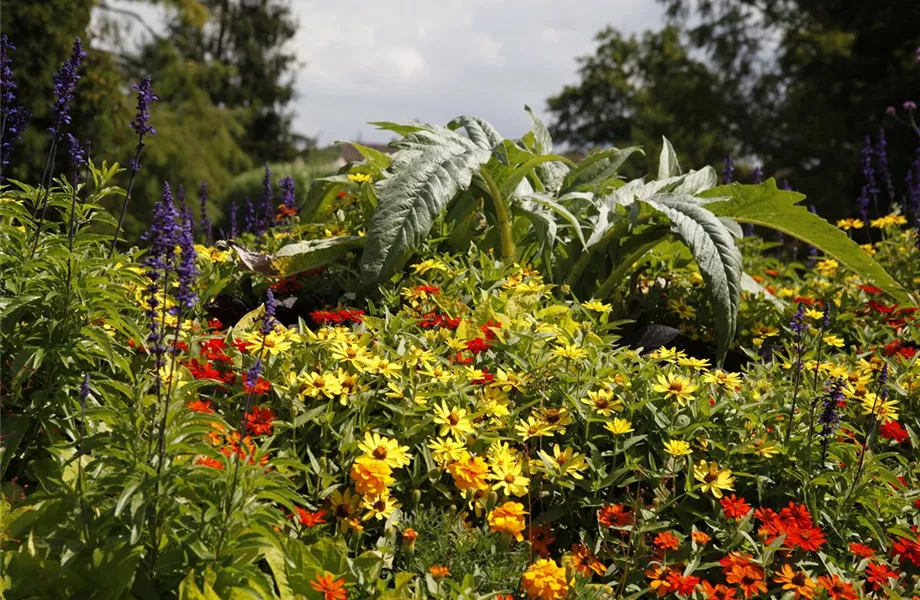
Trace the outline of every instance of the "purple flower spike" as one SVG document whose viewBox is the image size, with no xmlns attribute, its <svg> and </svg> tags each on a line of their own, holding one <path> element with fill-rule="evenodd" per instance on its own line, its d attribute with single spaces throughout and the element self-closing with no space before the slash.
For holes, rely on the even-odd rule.
<svg viewBox="0 0 920 600">
<path fill-rule="evenodd" d="M 136 132 L 138 136 L 153 135 L 157 133 L 156 129 L 149 124 L 150 118 L 149 110 L 152 103 L 159 99 L 153 92 L 151 82 L 151 77 L 148 73 L 141 81 L 131 87 L 137 92 L 137 110 L 135 120 L 129 125 Z"/>
<path fill-rule="evenodd" d="M 194 239 L 192 231 L 192 221 L 187 218 L 183 220 L 178 240 L 178 244 L 181 251 L 176 271 L 179 286 L 175 294 L 177 305 L 173 310 L 174 314 L 193 308 L 198 301 L 198 297 L 194 290 L 199 271 L 196 266 L 197 253 L 194 247 Z"/>
<path fill-rule="evenodd" d="M 67 136 L 70 148 L 70 161 L 72 169 L 71 179 L 71 183 L 75 188 L 80 180 L 80 171 L 86 163 L 86 158 L 85 149 L 80 145 L 79 141 L 73 135 L 68 133 Z"/>
<path fill-rule="evenodd" d="M 734 164 L 733 157 L 730 155 L 725 158 L 722 176 L 722 184 L 728 184 L 734 182 Z"/>
<path fill-rule="evenodd" d="M 887 141 L 885 137 L 884 129 L 879 129 L 878 143 L 876 148 L 876 152 L 878 159 L 879 169 L 883 181 L 884 181 L 890 202 L 894 203 L 895 197 L 895 193 L 890 170 L 888 164 L 887 145 Z"/>
<path fill-rule="evenodd" d="M 17 88 L 13 75 L 11 53 L 16 49 L 4 33 L 0 38 L 0 120 L 2 132 L 0 136 L 0 171 L 5 171 L 9 163 L 9 159 L 14 143 L 19 140 L 26 127 L 29 116 L 28 110 L 16 105 L 16 97 L 15 92 Z M 0 174 L 0 182 L 4 179 Z"/>
<path fill-rule="evenodd" d="M 202 180 L 199 192 L 200 210 L 200 228 L 206 244 L 210 244 L 212 235 L 212 224 L 207 215 L 207 209 L 208 189 L 206 181 Z"/>
<path fill-rule="evenodd" d="M 60 69 L 54 76 L 54 88 L 55 102 L 52 109 L 53 123 L 49 130 L 56 140 L 60 137 L 63 126 L 71 124 L 71 103 L 74 97 L 74 91 L 80 77 L 79 70 L 82 60 L 86 55 L 80 38 L 76 38 L 73 45 L 71 57 L 63 63 Z"/>
</svg>

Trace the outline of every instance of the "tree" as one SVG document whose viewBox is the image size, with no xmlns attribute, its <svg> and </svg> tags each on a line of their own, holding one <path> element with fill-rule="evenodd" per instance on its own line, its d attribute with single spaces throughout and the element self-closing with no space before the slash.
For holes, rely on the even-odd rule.
<svg viewBox="0 0 920 600">
<path fill-rule="evenodd" d="M 672 27 L 638 36 L 625 37 L 609 26 L 597 35 L 598 47 L 595 54 L 578 58 L 580 82 L 548 100 L 549 110 L 554 119 L 550 129 L 554 138 L 567 142 L 579 150 L 612 145 L 620 146 L 641 145 L 648 149 L 658 149 L 663 134 L 687 154 L 680 159 L 687 164 L 702 165 L 720 161 L 735 148 L 731 115 L 736 111 L 731 97 L 723 93 L 721 78 L 705 64 L 692 57 L 677 28 Z"/>
<path fill-rule="evenodd" d="M 200 0 L 207 10 L 207 21 L 204 27 L 188 18 L 188 13 L 177 11 L 169 24 L 170 37 L 184 58 L 212 67 L 205 87 L 215 105 L 241 110 L 240 117 L 246 132 L 241 141 L 243 150 L 258 162 L 293 159 L 308 140 L 292 131 L 292 114 L 288 107 L 294 96 L 293 75 L 298 61 L 287 45 L 295 34 L 298 25 L 288 4 L 274 0 Z"/>
</svg>

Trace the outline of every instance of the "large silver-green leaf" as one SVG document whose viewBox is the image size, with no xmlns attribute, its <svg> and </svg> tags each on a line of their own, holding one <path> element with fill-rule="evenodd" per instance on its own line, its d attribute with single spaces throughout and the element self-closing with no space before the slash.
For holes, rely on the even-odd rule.
<svg viewBox="0 0 920 600">
<path fill-rule="evenodd" d="M 541 193 L 534 193 L 523 197 L 524 200 L 537 204 L 563 218 L 571 227 L 582 245 L 583 250 L 587 246 L 581 230 L 581 226 L 578 219 L 561 203 L 576 196 L 582 196 L 583 194 L 564 196 L 557 200 L 550 195 Z"/>
<path fill-rule="evenodd" d="M 533 149 L 538 154 L 551 154 L 553 150 L 553 143 L 550 133 L 542 121 L 528 105 L 524 107 L 531 119 L 531 125 L 530 134 L 533 140 Z M 565 176 L 570 171 L 570 166 L 562 162 L 555 161 L 542 164 L 536 169 L 546 191 L 557 192 L 561 186 Z"/>
<path fill-rule="evenodd" d="M 639 153 L 643 151 L 638 147 L 629 147 L 621 149 L 616 148 L 597 152 L 590 155 L 571 169 L 565 177 L 561 187 L 565 191 L 576 190 L 593 190 L 615 176 L 618 169 L 633 153 Z M 604 190 L 597 190 L 598 194 Z"/>
<path fill-rule="evenodd" d="M 658 180 L 663 180 L 672 177 L 680 175 L 681 171 L 677 158 L 676 153 L 667 138 L 662 137 L 663 144 L 659 161 Z"/>
<path fill-rule="evenodd" d="M 718 216 L 729 217 L 739 222 L 763 226 L 780 231 L 817 248 L 901 302 L 909 301 L 908 292 L 883 269 L 869 254 L 864 251 L 842 231 L 798 204 L 806 197 L 795 192 L 778 189 L 773 178 L 760 184 L 754 185 L 729 184 L 713 188 L 702 194 L 703 197 L 728 197 L 727 201 L 710 203 L 706 207 Z"/>
<path fill-rule="evenodd" d="M 365 238 L 361 236 L 343 236 L 314 240 L 302 241 L 287 245 L 278 250 L 274 255 L 270 255 L 251 251 L 232 241 L 218 243 L 220 247 L 228 246 L 236 252 L 239 261 L 246 270 L 270 277 L 285 277 L 320 267 L 339 260 L 352 251 L 364 246 Z"/>
<path fill-rule="evenodd" d="M 721 364 L 727 351 L 729 343 L 734 336 L 739 308 L 742 277 L 742 256 L 735 244 L 732 234 L 720 220 L 706 207 L 701 206 L 696 198 L 686 195 L 660 194 L 644 201 L 663 214 L 672 222 L 672 230 L 686 243 L 698 264 L 708 290 L 715 324 L 717 341 L 717 361 Z"/>
<path fill-rule="evenodd" d="M 469 186 L 473 175 L 491 157 L 491 151 L 448 128 L 437 126 L 425 126 L 393 144 L 400 149 L 393 157 L 392 176 L 378 183 L 378 206 L 367 227 L 367 241 L 361 259 L 362 282 L 366 285 L 388 278 L 400 268 L 412 253 L 426 238 L 436 218 L 454 197 Z"/>
<path fill-rule="evenodd" d="M 470 116 L 462 116 L 454 119 L 448 125 L 449 129 L 454 130 L 461 127 L 465 129 L 471 141 L 482 148 L 490 150 L 494 149 L 497 145 L 501 144 L 504 138 L 501 135 L 490 123 L 478 117 Z"/>
</svg>

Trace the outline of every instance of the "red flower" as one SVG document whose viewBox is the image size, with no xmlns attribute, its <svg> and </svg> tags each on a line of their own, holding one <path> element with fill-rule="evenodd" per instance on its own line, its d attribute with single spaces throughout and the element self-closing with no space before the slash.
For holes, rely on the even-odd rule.
<svg viewBox="0 0 920 600">
<path fill-rule="evenodd" d="M 365 311 L 353 309 L 342 309 L 337 311 L 324 311 L 318 310 L 310 313 L 311 318 L 316 325 L 331 324 L 341 324 L 350 321 L 356 323 L 361 323 Z"/>
<path fill-rule="evenodd" d="M 222 461 L 211 457 L 199 457 L 196 461 L 195 465 L 200 465 L 222 470 L 224 466 Z"/>
<path fill-rule="evenodd" d="M 689 596 L 694 592 L 696 587 L 700 583 L 700 578 L 695 576 L 684 576 L 678 572 L 673 570 L 668 573 L 666 579 L 669 585 L 669 590 L 676 594 L 685 595 Z"/>
<path fill-rule="evenodd" d="M 633 513 L 626 509 L 623 505 L 617 504 L 613 504 L 604 506 L 598 510 L 598 522 L 608 528 L 615 527 L 622 527 L 627 526 L 633 523 Z"/>
<path fill-rule="evenodd" d="M 490 319 L 484 324 L 480 328 L 484 335 L 486 340 L 490 341 L 495 339 L 495 334 L 492 330 L 492 328 L 501 328 L 502 326 L 500 322 L 496 322 Z"/>
<path fill-rule="evenodd" d="M 257 406 L 244 415 L 244 422 L 246 430 L 253 435 L 271 435 L 273 430 L 272 422 L 276 417 L 269 408 L 261 408 Z"/>
<path fill-rule="evenodd" d="M 221 373 L 216 369 L 214 367 L 211 362 L 200 363 L 197 359 L 191 359 L 185 366 L 187 367 L 194 378 L 198 380 L 206 379 L 215 380 L 221 380 Z"/>
<path fill-rule="evenodd" d="M 875 556 L 875 551 L 870 547 L 861 543 L 855 542 L 849 545 L 849 550 L 855 555 L 861 558 L 871 558 Z"/>
<path fill-rule="evenodd" d="M 214 413 L 214 409 L 211 404 L 210 400 L 204 400 L 198 399 L 187 404 L 187 407 L 191 410 L 195 412 L 208 413 Z"/>
<path fill-rule="evenodd" d="M 864 291 L 869 294 L 876 295 L 882 293 L 881 289 L 874 286 L 868 285 L 861 285 L 857 286 Z"/>
<path fill-rule="evenodd" d="M 884 438 L 891 440 L 893 440 L 898 443 L 902 443 L 907 440 L 909 436 L 907 431 L 898 421 L 888 420 L 883 423 L 879 428 L 878 433 Z"/>
<path fill-rule="evenodd" d="M 892 541 L 892 547 L 891 552 L 892 556 L 899 556 L 902 567 L 905 562 L 910 562 L 916 567 L 920 568 L 920 539 L 916 540 L 912 540 L 908 538 L 900 537 Z"/>
<path fill-rule="evenodd" d="M 244 374 L 243 379 L 243 384 L 247 392 L 257 395 L 261 395 L 267 393 L 271 388 L 271 383 L 260 376 L 254 384 L 249 380 L 248 376 Z"/>
<path fill-rule="evenodd" d="M 890 579 L 899 580 L 900 574 L 893 570 L 887 565 L 880 563 L 869 563 L 866 568 L 866 580 L 877 590 L 882 588 L 882 586 L 891 587 Z"/>
<path fill-rule="evenodd" d="M 744 498 L 737 498 L 734 493 L 729 496 L 723 497 L 720 501 L 725 517 L 737 520 L 741 520 L 749 514 L 751 510 L 751 506 L 747 504 Z"/>
<path fill-rule="evenodd" d="M 436 286 L 424 285 L 419 285 L 414 288 L 414 290 L 419 292 L 423 292 L 434 295 L 440 294 L 440 288 Z"/>
<path fill-rule="evenodd" d="M 458 327 L 462 320 L 460 317 L 452 318 L 443 314 L 434 312 L 430 312 L 424 315 L 423 315 L 418 325 L 426 330 L 435 327 L 443 329 L 454 330 Z"/>
<path fill-rule="evenodd" d="M 300 279 L 303 274 L 299 274 L 283 278 L 276 282 L 269 285 L 272 290 L 282 293 L 291 293 L 303 289 L 304 284 Z"/>
<path fill-rule="evenodd" d="M 763 523 L 758 531 L 768 545 L 781 535 L 786 535 L 785 545 L 791 548 L 801 548 L 807 551 L 815 551 L 827 542 L 822 529 L 814 526 L 811 515 L 804 505 L 797 505 L 791 502 L 778 513 L 770 509 L 755 509 L 755 517 Z"/>
<path fill-rule="evenodd" d="M 817 584 L 819 588 L 823 589 L 827 592 L 828 600 L 858 600 L 857 593 L 851 584 L 841 579 L 838 575 L 828 576 L 819 576 Z"/>
<path fill-rule="evenodd" d="M 661 532 L 654 538 L 653 544 L 661 550 L 671 550 L 675 551 L 679 549 L 680 545 L 679 539 L 671 532 Z"/>
<path fill-rule="evenodd" d="M 477 354 L 488 350 L 490 346 L 483 338 L 478 337 L 466 342 L 466 349 L 472 353 Z"/>
<path fill-rule="evenodd" d="M 295 507 L 298 514 L 300 524 L 311 528 L 327 522 L 323 518 L 326 512 L 325 510 L 313 512 L 308 511 L 300 507 Z"/>
<path fill-rule="evenodd" d="M 718 584 L 714 586 L 707 581 L 703 581 L 702 584 L 704 593 L 706 594 L 705 600 L 736 600 L 736 588 L 726 586 L 722 584 Z"/>
<path fill-rule="evenodd" d="M 222 323 L 219 319 L 213 318 L 215 319 L 209 319 L 207 322 L 208 327 L 215 330 L 220 330 L 224 327 Z"/>
<path fill-rule="evenodd" d="M 869 300 L 868 307 L 872 310 L 881 314 L 890 314 L 897 309 L 897 305 L 891 305 L 891 306 L 880 303 L 875 300 Z"/>
</svg>

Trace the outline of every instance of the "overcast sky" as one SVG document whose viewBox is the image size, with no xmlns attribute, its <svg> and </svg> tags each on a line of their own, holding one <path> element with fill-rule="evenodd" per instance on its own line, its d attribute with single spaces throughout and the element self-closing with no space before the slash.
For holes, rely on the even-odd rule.
<svg viewBox="0 0 920 600">
<path fill-rule="evenodd" d="M 608 24 L 629 33 L 659 28 L 663 11 L 654 0 L 290 0 L 301 26 L 292 44 L 302 64 L 296 78 L 295 129 L 308 136 L 318 136 L 322 145 L 338 139 L 386 142 L 391 136 L 365 123 L 380 120 L 444 123 L 464 113 L 485 118 L 510 138 L 524 133 L 530 125 L 523 106 L 528 104 L 544 117 L 546 99 L 577 79 L 575 58 L 594 51 L 594 35 Z"/>
</svg>

